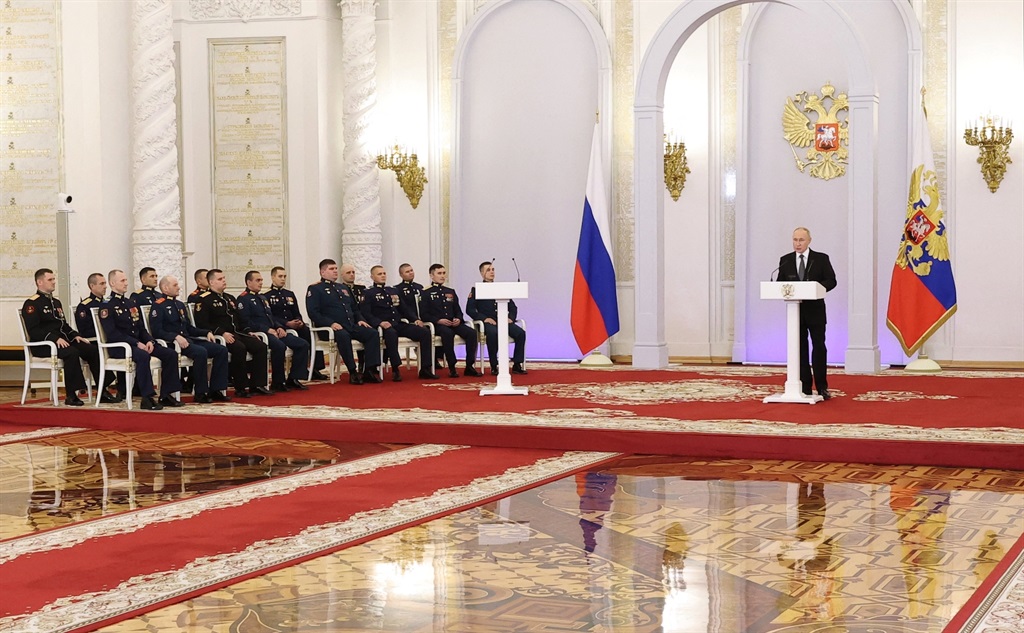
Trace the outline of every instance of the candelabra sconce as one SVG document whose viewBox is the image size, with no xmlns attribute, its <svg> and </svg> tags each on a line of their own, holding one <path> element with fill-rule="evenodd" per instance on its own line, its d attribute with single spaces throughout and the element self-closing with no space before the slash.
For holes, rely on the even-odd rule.
<svg viewBox="0 0 1024 633">
<path fill-rule="evenodd" d="M 413 209 L 417 208 L 423 193 L 424 186 L 428 181 L 425 176 L 425 168 L 419 165 L 417 153 L 405 153 L 400 146 L 395 144 L 388 153 L 383 153 L 377 156 L 377 164 L 380 169 L 394 171 L 397 179 L 407 197 Z"/>
<path fill-rule="evenodd" d="M 972 127 L 970 123 L 966 127 L 964 138 L 968 145 L 979 147 L 979 156 L 977 161 L 981 166 L 981 172 L 991 192 L 996 192 L 1005 174 L 1007 164 L 1012 162 L 1008 152 L 1009 146 L 1013 138 L 1012 125 L 1009 123 L 1003 126 L 999 117 L 990 116 L 979 118 Z M 1000 125 L 996 126 L 998 120 Z"/>
<path fill-rule="evenodd" d="M 665 136 L 664 173 L 665 184 L 674 202 L 678 200 L 685 185 L 687 174 L 691 173 L 687 161 L 685 143 L 681 142 L 673 142 Z"/>
</svg>

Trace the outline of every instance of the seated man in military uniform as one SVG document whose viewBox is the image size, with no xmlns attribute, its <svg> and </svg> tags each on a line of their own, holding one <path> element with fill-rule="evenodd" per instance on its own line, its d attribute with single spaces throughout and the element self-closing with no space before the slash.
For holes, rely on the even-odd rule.
<svg viewBox="0 0 1024 633">
<path fill-rule="evenodd" d="M 141 289 L 132 293 L 131 297 L 140 309 L 145 309 L 154 304 L 161 294 L 157 289 L 157 282 L 158 276 L 156 270 L 151 267 L 143 267 L 139 272 L 139 276 Z"/>
<path fill-rule="evenodd" d="M 259 294 L 263 285 L 263 279 L 259 271 L 251 270 L 246 273 L 246 290 L 239 295 L 238 305 L 241 321 L 246 332 L 262 332 L 267 334 L 272 371 L 272 389 L 276 391 L 288 391 L 292 389 L 305 390 L 309 389 L 301 381 L 308 367 L 309 342 L 287 331 L 284 321 L 273 315 L 263 295 Z M 285 373 L 286 349 L 291 349 L 293 353 L 291 369 L 286 379 Z"/>
<path fill-rule="evenodd" d="M 225 292 L 227 285 L 225 274 L 219 269 L 211 269 L 206 273 L 210 289 L 200 295 L 200 299 L 195 308 L 196 325 L 223 337 L 230 354 L 229 368 L 237 397 L 246 398 L 256 395 L 273 395 L 272 391 L 267 388 L 268 374 L 267 370 L 268 348 L 266 344 L 255 336 L 245 333 L 238 311 L 236 298 Z M 251 356 L 251 360 L 247 360 L 247 354 Z"/>
<path fill-rule="evenodd" d="M 186 302 L 191 303 L 198 303 L 201 294 L 209 290 L 209 284 L 207 280 L 207 276 L 208 270 L 199 268 L 194 273 L 194 279 L 197 287 L 192 291 L 190 293 L 186 299 Z"/>
<path fill-rule="evenodd" d="M 99 316 L 106 335 L 107 342 L 123 342 L 129 344 L 136 369 L 136 379 L 142 399 L 141 408 L 147 410 L 159 410 L 165 407 L 179 407 L 184 405 L 170 394 L 181 391 L 178 368 L 178 355 L 176 351 L 156 344 L 144 325 L 139 307 L 133 299 L 125 296 L 128 286 L 128 279 L 123 271 L 116 269 L 109 273 L 108 278 L 111 294 L 100 309 Z M 161 361 L 161 393 L 158 401 L 149 363 L 152 355 Z M 124 350 L 118 347 L 110 350 L 111 357 L 124 357 Z"/>
<path fill-rule="evenodd" d="M 86 383 L 80 360 L 86 361 L 94 377 L 99 375 L 99 357 L 97 347 L 85 339 L 67 323 L 60 300 L 53 296 L 56 286 L 56 277 L 51 269 L 41 267 L 34 275 L 37 292 L 25 301 L 21 310 L 30 342 L 50 341 L 56 345 L 57 356 L 64 362 L 65 406 L 83 406 L 84 402 L 78 397 L 78 392 L 86 389 Z M 46 346 L 34 346 L 30 348 L 32 356 L 43 357 L 50 356 L 51 350 Z M 108 393 L 105 403 L 111 401 Z"/>
<path fill-rule="evenodd" d="M 392 368 L 392 379 L 396 382 L 401 381 L 400 369 L 402 361 L 398 348 L 398 337 L 404 337 L 419 343 L 420 374 L 420 379 L 437 379 L 433 372 L 430 352 L 432 351 L 432 338 L 427 328 L 410 323 L 417 320 L 416 312 L 410 313 L 401 302 L 399 292 L 386 286 L 387 272 L 382 266 L 377 265 L 370 269 L 373 287 L 365 290 L 362 308 L 371 327 L 381 328 L 386 349 Z"/>
<path fill-rule="evenodd" d="M 213 332 L 192 326 L 188 319 L 186 305 L 177 299 L 180 293 L 180 283 L 175 276 L 165 276 L 159 283 L 161 296 L 151 308 L 150 321 L 153 336 L 172 345 L 176 342 L 184 355 L 193 361 L 193 375 L 194 401 L 198 403 L 225 402 L 231 399 L 225 395 L 228 385 L 228 349 L 216 342 Z M 212 369 L 208 378 L 208 360 L 213 360 Z"/>
<path fill-rule="evenodd" d="M 497 361 L 498 341 L 497 312 L 497 301 L 492 299 L 486 300 L 475 298 L 475 286 L 469 293 L 466 312 L 472 319 L 483 321 L 489 357 L 491 374 L 495 376 L 498 372 Z M 526 331 L 515 323 L 517 316 L 517 308 L 513 300 L 508 301 L 508 336 L 514 343 L 511 373 L 516 374 L 527 374 L 524 368 Z M 487 261 L 479 264 L 479 269 L 483 283 L 494 283 L 495 270 L 492 262 Z"/>
<path fill-rule="evenodd" d="M 90 309 L 94 307 L 99 307 L 105 300 L 107 285 L 106 277 L 101 273 L 96 272 L 89 275 L 87 282 L 90 289 L 90 296 L 82 300 L 76 308 L 75 315 L 76 324 L 78 331 L 84 338 L 94 340 L 97 336 Z M 101 403 L 116 403 L 124 400 L 111 395 L 104 388 L 101 392 Z M 105 388 L 115 384 L 115 373 L 108 371 L 104 381 Z"/>
<path fill-rule="evenodd" d="M 308 287 L 306 301 L 307 311 L 314 327 L 331 327 L 339 351 L 350 375 L 349 381 L 353 384 L 362 384 L 366 382 L 380 383 L 378 371 L 381 362 L 380 345 L 380 338 L 376 329 L 371 328 L 360 312 L 349 288 L 343 284 L 338 284 L 339 270 L 337 263 L 331 259 L 323 259 L 319 266 L 321 281 Z M 353 338 L 364 345 L 366 368 L 361 376 L 357 370 L 351 343 Z"/>
<path fill-rule="evenodd" d="M 421 297 L 420 310 L 421 318 L 425 321 L 433 323 L 437 335 L 441 338 L 443 351 L 449 370 L 449 377 L 458 377 L 456 366 L 457 360 L 454 347 L 454 339 L 456 335 L 464 338 L 466 351 L 466 365 L 464 376 L 483 376 L 474 366 L 476 360 L 477 338 L 476 331 L 466 324 L 456 291 L 444 285 L 446 281 L 446 269 L 443 265 L 434 263 L 429 270 L 432 283 L 430 288 L 424 290 Z"/>
<path fill-rule="evenodd" d="M 287 270 L 280 266 L 274 266 L 271 271 L 271 288 L 263 294 L 272 314 L 278 319 L 284 322 L 285 327 L 295 330 L 300 337 L 309 342 L 312 349 L 313 343 L 311 332 L 304 320 L 295 294 L 285 286 L 287 278 Z M 312 380 L 327 380 L 326 376 L 321 373 L 325 366 L 323 358 L 323 352 L 317 351 L 314 359 Z"/>
</svg>

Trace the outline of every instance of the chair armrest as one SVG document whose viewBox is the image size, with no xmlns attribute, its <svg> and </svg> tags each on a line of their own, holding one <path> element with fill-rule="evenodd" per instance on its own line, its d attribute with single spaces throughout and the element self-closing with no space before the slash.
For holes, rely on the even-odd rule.
<svg viewBox="0 0 1024 633">
<path fill-rule="evenodd" d="M 436 334 L 433 322 L 424 322 L 424 327 L 426 327 L 429 331 L 432 338 L 437 335 Z"/>
<path fill-rule="evenodd" d="M 131 358 L 132 354 L 132 349 L 131 345 L 125 342 L 114 342 L 110 343 L 97 343 L 98 347 L 104 349 L 109 349 L 120 348 L 124 350 L 125 354 L 125 358 Z"/>
<path fill-rule="evenodd" d="M 39 341 L 37 342 L 28 342 L 22 343 L 27 347 L 48 347 L 50 350 L 50 356 L 57 356 L 57 346 L 54 342 L 50 341 Z"/>
<path fill-rule="evenodd" d="M 294 336 L 298 337 L 299 335 L 297 331 L 291 328 L 286 328 L 286 332 Z"/>
<path fill-rule="evenodd" d="M 221 335 L 214 335 L 215 341 L 219 344 L 226 347 L 227 343 L 226 344 L 226 339 Z"/>
<path fill-rule="evenodd" d="M 252 332 L 248 333 L 255 337 L 261 340 L 264 344 L 268 344 L 268 334 L 261 332 Z"/>
</svg>

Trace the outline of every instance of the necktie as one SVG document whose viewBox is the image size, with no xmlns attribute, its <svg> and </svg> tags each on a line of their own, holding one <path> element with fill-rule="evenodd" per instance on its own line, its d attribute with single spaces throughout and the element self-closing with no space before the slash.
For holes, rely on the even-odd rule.
<svg viewBox="0 0 1024 633">
<path fill-rule="evenodd" d="M 803 281 L 805 277 L 805 267 L 804 254 L 800 253 L 799 257 L 798 272 L 798 276 L 799 280 Z"/>
</svg>

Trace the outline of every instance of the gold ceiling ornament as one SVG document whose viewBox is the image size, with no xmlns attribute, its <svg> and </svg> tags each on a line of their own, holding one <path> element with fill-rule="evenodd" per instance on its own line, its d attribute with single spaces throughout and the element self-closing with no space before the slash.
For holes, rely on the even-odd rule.
<svg viewBox="0 0 1024 633">
<path fill-rule="evenodd" d="M 678 201 L 685 184 L 687 174 L 691 173 L 687 160 L 685 142 L 673 142 L 665 135 L 664 172 L 665 185 L 674 201 Z"/>
<path fill-rule="evenodd" d="M 786 100 L 782 120 L 784 138 L 790 143 L 796 165 L 802 173 L 809 166 L 810 176 L 827 180 L 843 176 L 846 170 L 849 139 L 848 122 L 845 118 L 840 122 L 838 113 L 849 110 L 847 93 L 834 94 L 836 89 L 828 82 L 821 89 L 821 96 L 802 92 Z M 798 157 L 797 148 L 806 148 L 806 161 Z M 818 115 L 813 123 L 805 112 L 814 112 Z"/>
<path fill-rule="evenodd" d="M 377 164 L 380 169 L 394 171 L 397 179 L 407 197 L 413 209 L 417 208 L 423 193 L 424 186 L 428 181 L 425 176 L 425 168 L 419 165 L 417 154 L 405 152 L 401 146 L 396 144 L 390 148 L 390 153 L 383 153 L 377 156 Z"/>
<path fill-rule="evenodd" d="M 981 172 L 991 192 L 996 192 L 1005 174 L 1007 164 L 1012 162 L 1008 152 L 1009 146 L 1013 138 L 1012 123 L 1004 125 L 1000 117 L 988 115 L 974 122 L 973 128 L 969 122 L 963 135 L 967 145 L 979 147 L 979 156 L 977 161 L 981 166 Z"/>
</svg>

